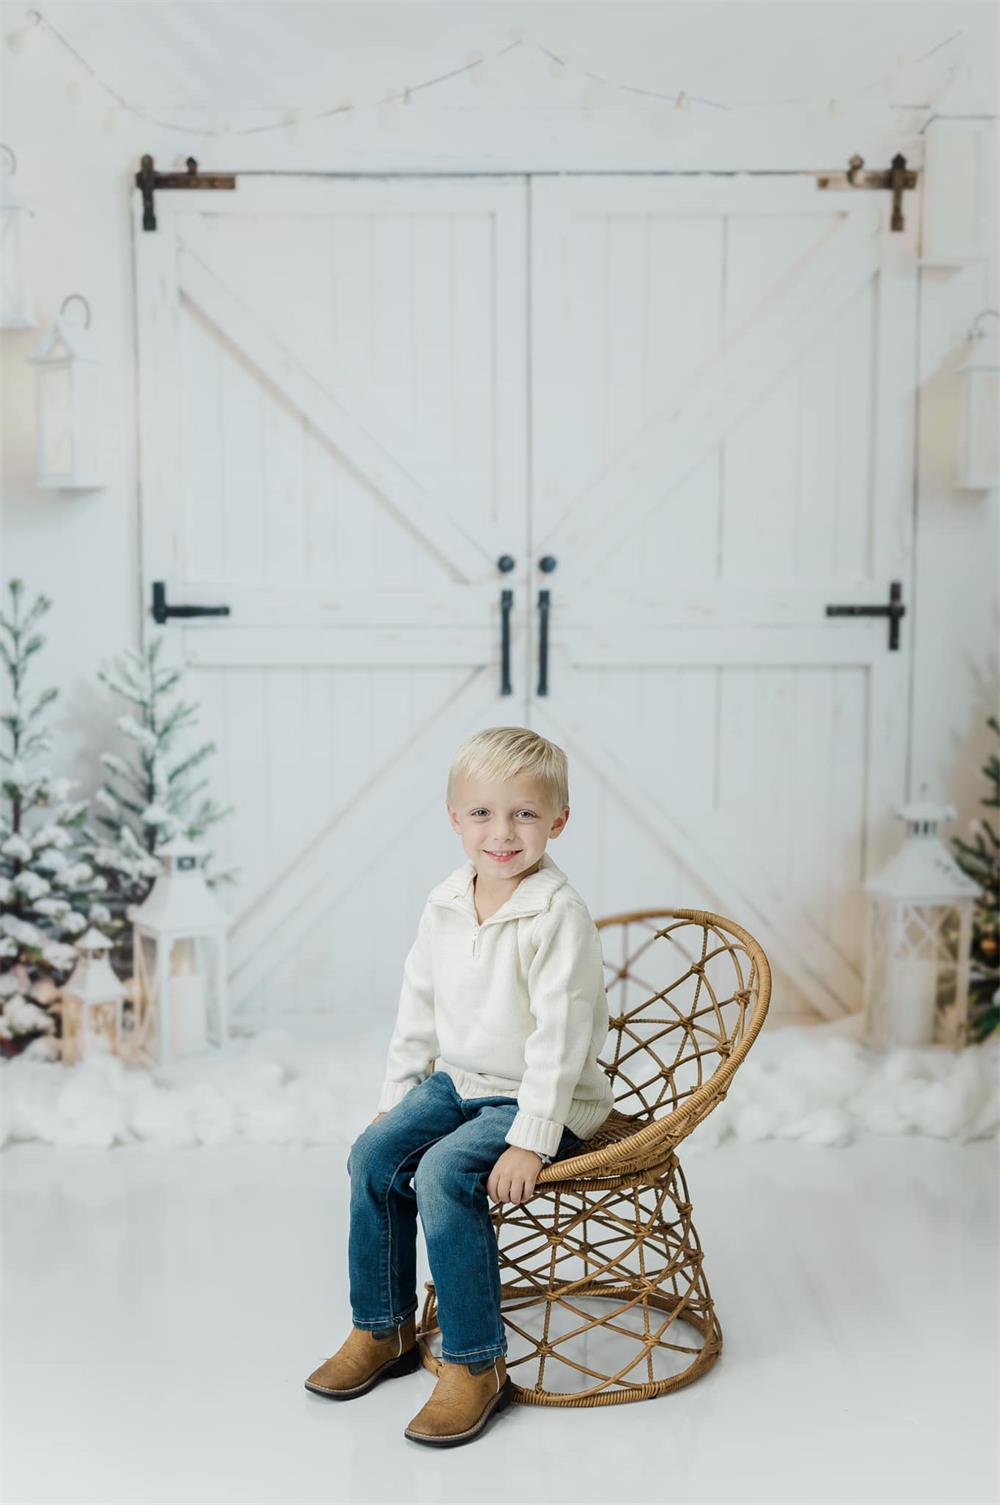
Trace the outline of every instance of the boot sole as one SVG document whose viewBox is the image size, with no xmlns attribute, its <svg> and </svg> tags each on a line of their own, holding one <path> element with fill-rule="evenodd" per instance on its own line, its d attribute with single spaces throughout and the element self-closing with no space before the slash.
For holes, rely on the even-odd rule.
<svg viewBox="0 0 1000 1505">
<path fill-rule="evenodd" d="M 370 1377 L 358 1386 L 342 1389 L 334 1389 L 320 1386 L 308 1380 L 304 1382 L 306 1388 L 312 1392 L 328 1398 L 340 1400 L 354 1398 L 366 1393 L 383 1380 L 411 1373 L 420 1367 L 422 1363 L 418 1344 L 414 1344 L 413 1348 L 376 1369 Z"/>
<path fill-rule="evenodd" d="M 476 1424 L 471 1428 L 461 1433 L 438 1436 L 423 1435 L 404 1428 L 404 1436 L 416 1442 L 429 1446 L 446 1447 L 459 1445 L 472 1440 L 482 1432 L 495 1413 L 501 1412 L 510 1404 L 512 1397 L 512 1382 L 508 1375 L 496 1396 L 487 1406 Z"/>
</svg>

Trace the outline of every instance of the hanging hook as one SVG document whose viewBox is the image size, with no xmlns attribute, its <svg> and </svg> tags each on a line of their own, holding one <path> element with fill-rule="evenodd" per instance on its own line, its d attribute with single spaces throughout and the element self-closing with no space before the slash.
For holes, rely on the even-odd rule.
<svg viewBox="0 0 1000 1505">
<path fill-rule="evenodd" d="M 8 145 L 4 143 L 0 143 L 0 149 L 8 154 L 11 160 L 10 176 L 15 176 L 17 169 L 17 160 L 12 148 Z"/>
<path fill-rule="evenodd" d="M 90 328 L 91 316 L 90 305 L 84 296 L 79 294 L 70 294 L 65 298 L 60 309 L 60 317 L 62 316 L 68 304 L 75 300 L 79 301 L 84 305 L 86 316 L 86 322 L 83 327 Z"/>
<path fill-rule="evenodd" d="M 985 331 L 980 331 L 977 329 L 980 319 L 990 316 L 1000 318 L 1000 311 L 990 308 L 981 311 L 976 317 L 969 331 L 968 338 L 972 340 L 980 339 L 985 337 Z"/>
</svg>

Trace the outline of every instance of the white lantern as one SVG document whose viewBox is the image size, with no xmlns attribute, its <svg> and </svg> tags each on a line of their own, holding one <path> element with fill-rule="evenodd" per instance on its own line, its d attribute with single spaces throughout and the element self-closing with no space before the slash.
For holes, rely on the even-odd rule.
<svg viewBox="0 0 1000 1505">
<path fill-rule="evenodd" d="M 164 866 L 145 901 L 132 910 L 137 1017 L 132 1050 L 136 1064 L 165 1064 L 177 1058 L 225 1045 L 228 1037 L 226 994 L 227 967 L 226 944 L 229 919 L 206 884 L 199 863 L 199 850 L 186 838 L 178 835 L 155 853 Z"/>
<path fill-rule="evenodd" d="M 1000 358 L 996 323 L 987 328 L 978 328 L 980 320 L 990 317 L 1000 320 L 1000 313 L 990 308 L 979 314 L 970 332 L 971 347 L 958 373 L 962 383 L 958 472 L 956 485 L 966 489 L 986 489 L 1000 485 Z"/>
<path fill-rule="evenodd" d="M 0 143 L 0 150 L 7 154 L 9 165 L 5 162 L 0 199 L 0 328 L 19 329 L 38 327 L 33 307 L 32 276 L 32 235 L 34 210 L 16 195 L 13 184 L 17 166 L 13 150 Z"/>
<path fill-rule="evenodd" d="M 26 359 L 36 367 L 36 411 L 37 483 L 41 488 L 84 491 L 102 488 L 99 458 L 100 430 L 100 364 L 90 332 L 90 309 L 86 299 L 76 293 L 65 298 L 58 319 Z M 67 306 L 74 298 L 84 305 L 86 322 L 82 325 L 63 318 Z"/>
<path fill-rule="evenodd" d="M 125 995 L 124 987 L 112 970 L 109 960 L 111 942 L 96 928 L 90 927 L 76 944 L 80 956 L 72 974 L 61 990 L 62 1014 L 62 1061 L 69 1065 L 90 1059 L 99 1054 L 119 1054 L 122 1037 L 122 1001 Z"/>
<path fill-rule="evenodd" d="M 941 821 L 955 819 L 955 809 L 920 800 L 896 812 L 908 823 L 905 843 L 881 872 L 864 883 L 869 900 L 863 1036 L 870 1047 L 945 1043 L 956 1048 L 966 1041 L 972 912 L 979 888 L 958 866 L 936 833 Z"/>
</svg>

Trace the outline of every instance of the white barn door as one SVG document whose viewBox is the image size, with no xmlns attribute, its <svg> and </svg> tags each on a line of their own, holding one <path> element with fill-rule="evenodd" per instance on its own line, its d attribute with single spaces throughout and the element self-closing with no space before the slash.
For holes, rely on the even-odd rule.
<svg viewBox="0 0 1000 1505">
<path fill-rule="evenodd" d="M 827 616 L 826 604 L 887 605 L 892 581 L 910 606 L 918 203 L 905 195 L 905 232 L 890 232 L 888 194 L 820 192 L 810 177 L 591 177 L 532 181 L 532 590 L 550 589 L 548 691 L 531 699 L 532 723 L 570 753 L 576 797 L 597 819 L 598 838 L 575 846 L 579 882 L 603 912 L 663 905 L 712 907 L 746 924 L 768 949 L 776 973 L 775 1012 L 834 1015 L 860 1006 L 863 878 L 899 838 L 891 807 L 904 796 L 911 615 L 903 616 L 893 651 L 886 617 Z M 532 660 L 537 660 L 539 615 L 532 613 Z M 557 561 L 549 574 L 536 573 L 543 555 Z"/>
<path fill-rule="evenodd" d="M 400 967 L 428 887 L 463 857 L 444 814 L 445 768 L 460 739 L 479 726 L 528 720 L 523 603 L 515 582 L 526 555 L 526 181 L 514 180 L 238 180 L 236 191 L 156 193 L 157 230 L 144 232 L 138 192 L 134 220 L 139 350 L 143 597 L 147 630 L 154 583 L 164 582 L 168 605 L 226 605 L 230 615 L 167 619 L 172 659 L 191 664 L 188 688 L 203 706 L 198 733 L 218 742 L 211 790 L 236 810 L 211 836 L 218 858 L 241 867 L 239 887 L 221 893 L 233 916 L 231 984 L 234 1020 L 249 1025 L 308 1013 L 356 1026 L 373 1005 L 390 1012 L 398 996 Z M 508 623 L 513 693 L 501 694 L 502 592 L 515 590 Z M 501 554 L 516 559 L 514 572 L 497 569 Z"/>
<path fill-rule="evenodd" d="M 166 628 L 204 709 L 201 730 L 219 743 L 212 791 L 237 807 L 216 842 L 220 860 L 237 862 L 232 986 L 237 1020 L 391 1010 L 421 896 L 461 855 L 443 816 L 443 774 L 456 742 L 479 725 L 531 723 L 571 754 L 573 820 L 555 851 L 597 912 L 666 904 L 714 907 L 749 925 L 769 950 L 776 977 L 775 1015 L 838 1014 L 860 1003 L 862 879 L 898 839 L 891 807 L 905 792 L 910 615 L 891 650 L 885 617 L 827 617 L 827 604 L 884 605 L 895 581 L 909 607 L 918 203 L 906 194 L 906 231 L 892 233 L 881 193 L 820 193 L 809 178 L 600 177 L 239 181 L 235 192 L 158 192 L 156 232 L 144 232 L 136 195 L 144 603 L 163 580 L 169 604 L 227 604 L 228 617 L 170 618 Z M 538 589 L 550 591 L 547 694 L 539 694 Z M 511 693 L 500 695 L 504 589 Z"/>
</svg>

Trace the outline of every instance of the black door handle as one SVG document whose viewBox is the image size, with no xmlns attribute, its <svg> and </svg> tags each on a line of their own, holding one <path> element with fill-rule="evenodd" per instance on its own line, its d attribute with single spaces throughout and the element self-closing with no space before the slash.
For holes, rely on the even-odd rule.
<svg viewBox="0 0 1000 1505">
<path fill-rule="evenodd" d="M 152 588 L 152 616 L 157 623 L 162 624 L 172 617 L 192 617 L 226 615 L 230 614 L 230 606 L 167 605 L 166 596 L 166 582 L 154 580 Z"/>
<path fill-rule="evenodd" d="M 510 674 L 510 614 L 513 602 L 513 590 L 504 588 L 501 593 L 501 695 L 508 695 L 512 693 Z M 515 559 L 506 553 L 497 558 L 497 568 L 505 575 L 515 568 Z"/>
<path fill-rule="evenodd" d="M 513 601 L 513 590 L 504 588 L 501 592 L 501 686 L 500 691 L 501 695 L 508 695 L 512 693 L 510 674 L 510 614 Z"/>
<path fill-rule="evenodd" d="M 550 590 L 541 588 L 538 595 L 539 623 L 539 673 L 537 691 L 538 696 L 548 696 L 548 627 L 550 600 Z"/>
<path fill-rule="evenodd" d="M 902 602 L 902 585 L 898 580 L 890 583 L 890 599 L 888 605 L 840 604 L 827 604 L 826 609 L 826 616 L 884 616 L 889 618 L 889 632 L 888 647 L 891 652 L 899 649 L 899 620 L 905 613 L 906 609 Z"/>
</svg>

